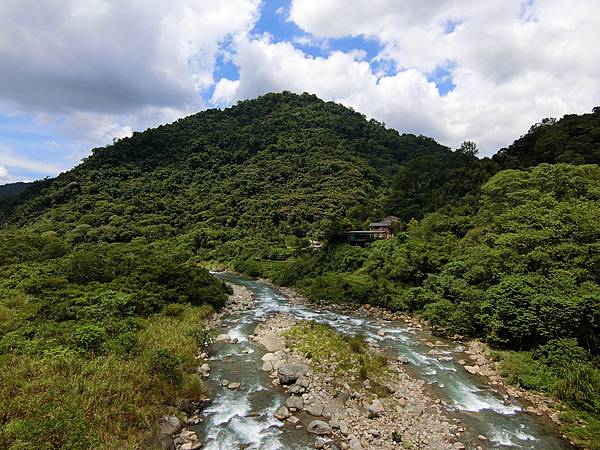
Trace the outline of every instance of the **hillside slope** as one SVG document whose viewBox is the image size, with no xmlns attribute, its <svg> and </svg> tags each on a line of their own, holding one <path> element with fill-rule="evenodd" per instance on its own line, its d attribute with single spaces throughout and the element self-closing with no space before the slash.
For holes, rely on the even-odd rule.
<svg viewBox="0 0 600 450">
<path fill-rule="evenodd" d="M 31 226 L 35 231 L 55 231 L 72 242 L 127 242 L 139 236 L 151 241 L 194 231 L 194 239 L 213 241 L 218 244 L 246 239 L 272 241 L 280 236 L 297 237 L 328 238 L 353 224 L 357 226 L 381 213 L 380 204 L 398 167 L 413 158 L 428 154 L 452 154 L 450 150 L 429 138 L 403 135 L 338 104 L 324 102 L 313 96 L 282 93 L 266 95 L 225 110 L 208 110 L 167 125 L 136 134 L 107 147 L 94 149 L 93 154 L 77 167 L 41 187 L 40 192 L 13 208 L 8 223 Z"/>
</svg>

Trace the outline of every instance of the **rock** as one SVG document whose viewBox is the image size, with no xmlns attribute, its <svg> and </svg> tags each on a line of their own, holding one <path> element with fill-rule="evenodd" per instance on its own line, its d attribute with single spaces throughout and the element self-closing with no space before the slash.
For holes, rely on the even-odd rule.
<svg viewBox="0 0 600 450">
<path fill-rule="evenodd" d="M 300 419 L 294 416 L 290 416 L 287 420 L 288 421 L 294 425 L 296 425 L 299 421 L 300 423 Z"/>
<path fill-rule="evenodd" d="M 350 440 L 349 445 L 350 450 L 362 450 L 363 448 L 363 447 L 360 440 L 358 438 L 354 438 Z"/>
<path fill-rule="evenodd" d="M 409 363 L 409 359 L 405 356 L 398 356 L 397 359 L 398 362 L 402 364 L 407 364 Z"/>
<path fill-rule="evenodd" d="M 280 420 L 284 420 L 288 418 L 290 415 L 288 408 L 285 406 L 280 406 L 282 407 L 278 408 L 274 415 L 275 415 L 276 418 Z"/>
<path fill-rule="evenodd" d="M 262 371 L 272 371 L 273 369 L 273 365 L 271 361 L 268 361 L 264 362 L 261 368 Z"/>
<path fill-rule="evenodd" d="M 332 428 L 337 429 L 341 428 L 340 427 L 340 421 L 339 416 L 333 416 L 329 422 L 329 424 Z"/>
<path fill-rule="evenodd" d="M 267 353 L 261 358 L 263 362 L 272 361 L 277 358 L 275 357 L 274 353 Z"/>
<path fill-rule="evenodd" d="M 181 445 L 180 450 L 196 450 L 201 448 L 202 447 L 202 443 L 199 441 L 195 441 L 193 442 L 183 443 L 185 444 Z"/>
<path fill-rule="evenodd" d="M 241 386 L 242 385 L 238 382 L 232 382 L 227 385 L 227 388 L 231 390 L 236 390 L 240 388 Z"/>
<path fill-rule="evenodd" d="M 464 444 L 461 442 L 455 442 L 452 447 L 453 450 L 464 450 L 466 448 Z"/>
<path fill-rule="evenodd" d="M 485 440 L 483 441 L 487 440 L 487 437 L 483 435 L 479 434 L 481 435 L 478 435 L 478 438 L 481 440 Z"/>
<path fill-rule="evenodd" d="M 381 337 L 385 336 L 385 331 L 383 330 L 379 330 L 377 334 L 379 335 L 377 336 L 383 336 Z"/>
<path fill-rule="evenodd" d="M 229 335 L 225 334 L 219 334 L 215 340 L 217 342 L 229 342 L 230 338 Z"/>
<path fill-rule="evenodd" d="M 306 365 L 298 363 L 293 363 L 291 364 L 287 364 L 282 366 L 277 369 L 277 374 L 282 385 L 283 384 L 290 384 L 296 382 L 299 378 L 303 376 L 307 373 L 309 369 Z"/>
<path fill-rule="evenodd" d="M 397 402 L 400 407 L 405 408 L 407 406 L 408 402 L 409 401 L 405 398 L 399 398 Z"/>
<path fill-rule="evenodd" d="M 290 408 L 294 408 L 297 410 L 301 410 L 304 406 L 304 401 L 302 397 L 296 396 L 290 396 L 286 401 L 286 407 Z"/>
<path fill-rule="evenodd" d="M 221 382 L 221 386 L 224 387 L 225 387 L 230 383 L 227 379 L 223 379 Z"/>
<path fill-rule="evenodd" d="M 329 424 L 323 421 L 319 420 L 314 420 L 308 424 L 307 430 L 309 433 L 319 435 L 328 435 L 332 434 L 332 429 Z"/>
<path fill-rule="evenodd" d="M 465 365 L 464 368 L 466 371 L 472 374 L 478 374 L 480 369 L 479 366 L 471 366 Z"/>
<path fill-rule="evenodd" d="M 203 372 L 209 372 L 211 370 L 210 366 L 206 363 L 205 363 L 200 366 L 200 370 Z"/>
<path fill-rule="evenodd" d="M 182 427 L 181 423 L 176 416 L 163 416 L 159 421 L 159 433 L 162 434 L 172 435 L 179 432 Z"/>
<path fill-rule="evenodd" d="M 168 434 L 160 433 L 157 438 L 159 444 L 161 449 L 164 450 L 175 450 L 176 448 L 175 444 L 172 437 Z"/>
<path fill-rule="evenodd" d="M 283 349 L 283 344 L 281 340 L 278 336 L 271 332 L 267 332 L 259 338 L 259 343 L 265 347 L 268 352 L 275 352 L 279 350 Z"/>
<path fill-rule="evenodd" d="M 312 403 L 306 407 L 306 411 L 310 414 L 314 416 L 321 416 L 323 415 L 324 407 L 322 404 L 316 403 Z"/>
<path fill-rule="evenodd" d="M 290 394 L 293 394 L 298 395 L 303 393 L 307 390 L 305 388 L 301 386 L 296 383 L 297 384 L 295 384 L 288 388 L 287 392 Z"/>
<path fill-rule="evenodd" d="M 384 408 L 382 403 L 380 399 L 376 399 L 372 401 L 372 403 L 368 406 L 367 410 L 369 418 L 377 417 L 378 416 L 384 412 Z"/>
<path fill-rule="evenodd" d="M 196 409 L 193 403 L 188 399 L 184 399 L 179 403 L 178 408 L 180 411 L 184 412 L 189 415 L 192 415 Z"/>
<path fill-rule="evenodd" d="M 370 381 L 367 379 L 366 379 L 362 381 L 362 384 L 365 389 L 370 389 L 371 387 Z"/>
<path fill-rule="evenodd" d="M 347 435 L 349 434 L 349 428 L 347 424 L 344 420 L 340 420 L 339 426 L 340 430 L 341 433 L 346 436 Z"/>
<path fill-rule="evenodd" d="M 321 449 L 325 447 L 330 441 L 330 440 L 324 438 L 318 437 L 315 441 L 314 447 L 318 449 Z"/>
<path fill-rule="evenodd" d="M 310 385 L 310 381 L 305 377 L 301 377 L 301 378 L 297 380 L 297 384 L 305 388 L 308 388 Z"/>
</svg>

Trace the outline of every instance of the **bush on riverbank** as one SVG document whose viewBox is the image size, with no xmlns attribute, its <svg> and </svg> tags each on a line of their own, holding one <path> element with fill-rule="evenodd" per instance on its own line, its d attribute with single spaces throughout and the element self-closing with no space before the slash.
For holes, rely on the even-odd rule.
<svg viewBox="0 0 600 450">
<path fill-rule="evenodd" d="M 13 232 L 0 234 L 0 250 L 6 258 L 0 261 L 0 404 L 0 447 L 12 449 L 91 448 L 135 448 L 144 432 L 151 430 L 164 405 L 175 405 L 182 396 L 198 397 L 206 393 L 202 381 L 185 374 L 195 369 L 198 348 L 210 344 L 212 336 L 206 327 L 206 320 L 224 301 L 229 289 L 201 268 L 161 258 L 149 247 L 140 244 L 83 246 L 73 250 L 55 236 Z"/>
</svg>

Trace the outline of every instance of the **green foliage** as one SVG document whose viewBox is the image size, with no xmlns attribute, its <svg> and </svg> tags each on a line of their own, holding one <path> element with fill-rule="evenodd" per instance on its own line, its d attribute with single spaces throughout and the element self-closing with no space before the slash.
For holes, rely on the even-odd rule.
<svg viewBox="0 0 600 450">
<path fill-rule="evenodd" d="M 492 158 L 477 159 L 477 145 L 467 141 L 455 152 L 426 137 L 401 134 L 350 109 L 311 96 L 284 92 L 246 101 L 226 110 L 208 110 L 97 149 L 81 165 L 55 178 L 34 182 L 17 196 L 0 202 L 0 358 L 15 358 L 23 367 L 51 357 L 64 360 L 123 358 L 123 368 L 130 359 L 166 386 L 180 386 L 181 374 L 193 366 L 197 348 L 211 343 L 211 333 L 200 325 L 207 313 L 221 306 L 230 290 L 198 265 L 206 260 L 301 289 L 312 301 L 377 305 L 424 316 L 438 332 L 479 337 L 502 348 L 524 350 L 506 357 L 505 367 L 513 382 L 556 395 L 568 405 L 570 417 L 585 417 L 591 431 L 600 425 L 587 417 L 598 410 L 597 358 L 600 353 L 600 183 L 598 132 L 600 121 L 599 113 L 545 120 Z M 65 435 L 83 449 L 110 440 L 75 406 L 45 414 L 37 416 L 24 409 L 4 420 L 8 425 L 0 430 L 0 445 L 10 441 L 27 448 L 26 429 L 53 437 L 50 446 L 67 445 L 54 435 L 64 423 L 48 417 L 69 417 L 75 426 Z M 361 228 L 388 213 L 401 218 L 395 238 L 359 247 L 344 243 L 347 230 Z M 345 361 L 366 377 L 378 372 L 383 363 L 361 352 L 360 342 L 347 342 L 320 330 L 329 340 L 329 349 L 350 350 Z M 183 380 L 190 395 L 202 391 L 196 379 Z M 331 356 L 313 348 L 305 351 L 316 361 Z M 589 441 L 590 437 L 572 425 L 570 434 Z M 318 251 L 308 247 L 312 239 L 324 244 Z M 314 327 L 307 329 L 308 337 L 316 337 Z M 91 440 L 78 441 L 81 432 Z"/>
<path fill-rule="evenodd" d="M 197 327 L 192 329 L 188 331 L 188 335 L 192 337 L 196 343 L 200 348 L 207 348 L 214 343 L 215 336 L 213 331 L 200 326 Z"/>
<path fill-rule="evenodd" d="M 182 361 L 177 356 L 166 349 L 157 349 L 150 352 L 147 357 L 149 362 L 150 367 L 154 372 L 174 381 L 178 380 L 181 375 L 181 367 Z"/>
<path fill-rule="evenodd" d="M 106 339 L 106 331 L 103 327 L 96 325 L 91 324 L 87 325 L 80 325 L 74 328 L 73 338 L 77 346 L 88 351 L 97 351 Z"/>
</svg>

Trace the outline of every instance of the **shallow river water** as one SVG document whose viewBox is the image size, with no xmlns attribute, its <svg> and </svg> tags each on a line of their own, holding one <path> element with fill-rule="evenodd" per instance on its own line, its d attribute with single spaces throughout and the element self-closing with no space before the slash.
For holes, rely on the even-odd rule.
<svg viewBox="0 0 600 450">
<path fill-rule="evenodd" d="M 220 279 L 249 288 L 254 293 L 255 305 L 252 309 L 226 317 L 223 321 L 229 335 L 240 340 L 236 345 L 216 343 L 211 353 L 211 387 L 214 392 L 214 401 L 204 412 L 205 418 L 198 431 L 206 438 L 206 449 L 232 450 L 241 448 L 256 449 L 311 449 L 314 439 L 305 430 L 283 425 L 272 415 L 287 397 L 281 390 L 272 387 L 268 372 L 260 371 L 265 350 L 248 338 L 260 320 L 279 312 L 288 313 L 299 319 L 326 323 L 344 334 L 362 334 L 393 355 L 405 355 L 411 362 L 408 366 L 410 373 L 428 383 L 432 394 L 441 399 L 449 415 L 461 420 L 467 430 L 460 439 L 469 449 L 480 445 L 485 448 L 512 448 L 552 450 L 572 448 L 548 423 L 534 415 L 524 412 L 522 405 L 511 400 L 507 401 L 469 373 L 456 361 L 462 349 L 452 342 L 443 357 L 428 356 L 429 347 L 424 344 L 423 337 L 440 340 L 408 327 L 402 322 L 389 322 L 318 310 L 291 302 L 275 289 L 262 282 L 227 273 L 214 273 Z M 241 389 L 233 391 L 220 387 L 223 379 L 241 383 Z M 486 436 L 489 440 L 484 442 L 477 439 L 478 434 Z M 385 336 L 378 336 L 379 330 L 385 330 Z"/>
</svg>

